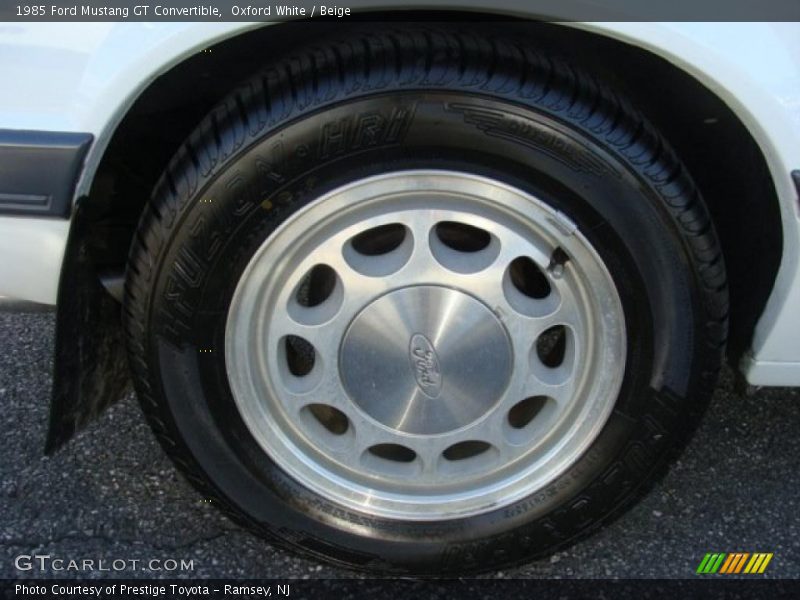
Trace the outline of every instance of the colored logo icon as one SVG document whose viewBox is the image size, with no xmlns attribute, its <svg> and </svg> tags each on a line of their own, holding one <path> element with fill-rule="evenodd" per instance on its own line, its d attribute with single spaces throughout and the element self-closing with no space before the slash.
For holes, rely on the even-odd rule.
<svg viewBox="0 0 800 600">
<path fill-rule="evenodd" d="M 760 574 L 764 573 L 773 556 L 773 553 L 707 553 L 702 560 L 696 570 L 696 574 Z"/>
</svg>

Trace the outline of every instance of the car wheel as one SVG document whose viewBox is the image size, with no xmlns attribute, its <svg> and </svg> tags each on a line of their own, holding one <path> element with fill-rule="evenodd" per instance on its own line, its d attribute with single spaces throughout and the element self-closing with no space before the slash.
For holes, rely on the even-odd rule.
<svg viewBox="0 0 800 600">
<path fill-rule="evenodd" d="M 321 40 L 276 60 L 232 92 L 194 131 L 168 166 L 145 211 L 130 255 L 124 311 L 132 367 L 144 412 L 168 453 L 192 482 L 234 519 L 280 545 L 346 566 L 383 572 L 438 574 L 489 570 L 550 553 L 604 523 L 635 499 L 685 440 L 706 404 L 718 373 L 726 334 L 727 291 L 719 245 L 698 190 L 664 140 L 626 101 L 590 76 L 498 30 L 419 25 Z"/>
</svg>

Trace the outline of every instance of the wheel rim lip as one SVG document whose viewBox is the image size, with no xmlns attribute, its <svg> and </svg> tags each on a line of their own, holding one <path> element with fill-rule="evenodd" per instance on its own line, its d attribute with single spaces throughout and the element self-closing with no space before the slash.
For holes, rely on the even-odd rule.
<svg viewBox="0 0 800 600">
<path fill-rule="evenodd" d="M 621 302 L 612 278 L 599 256 L 586 239 L 562 214 L 535 197 L 500 181 L 468 173 L 438 170 L 398 171 L 361 179 L 331 191 L 298 210 L 276 229 L 254 254 L 238 282 L 227 317 L 225 340 L 226 367 L 235 402 L 242 418 L 258 444 L 281 468 L 302 484 L 328 499 L 354 510 L 385 518 L 420 521 L 460 518 L 484 513 L 508 505 L 541 489 L 572 466 L 595 439 L 610 415 L 622 382 L 626 352 L 625 328 Z M 254 329 L 261 330 L 269 325 L 263 301 L 275 293 L 268 284 L 260 284 L 268 271 L 284 273 L 290 251 L 276 253 L 275 246 L 290 232 L 295 232 L 294 254 L 300 253 L 330 223 L 314 214 L 324 207 L 322 214 L 333 215 L 341 211 L 350 218 L 364 208 L 371 209 L 384 200 L 424 192 L 462 195 L 469 202 L 488 203 L 498 215 L 503 214 L 521 226 L 539 230 L 544 227 L 548 235 L 564 234 L 572 250 L 579 249 L 581 255 L 591 257 L 590 272 L 601 277 L 607 296 L 603 301 L 603 340 L 608 348 L 602 357 L 605 368 L 611 375 L 605 378 L 601 392 L 604 400 L 582 407 L 575 423 L 564 425 L 570 445 L 566 452 L 562 444 L 554 444 L 542 460 L 551 464 L 548 470 L 536 469 L 535 464 L 511 473 L 503 479 L 472 489 L 451 490 L 440 494 L 409 493 L 381 490 L 354 481 L 346 470 L 336 469 L 307 452 L 307 444 L 297 440 L 264 406 L 252 377 L 260 376 L 267 390 L 275 391 L 263 365 L 243 360 L 240 340 Z M 266 263 L 266 259 L 278 256 L 277 263 Z M 586 334 L 591 339 L 598 337 L 591 331 Z M 583 270 L 588 266 L 582 263 L 576 270 Z"/>
</svg>

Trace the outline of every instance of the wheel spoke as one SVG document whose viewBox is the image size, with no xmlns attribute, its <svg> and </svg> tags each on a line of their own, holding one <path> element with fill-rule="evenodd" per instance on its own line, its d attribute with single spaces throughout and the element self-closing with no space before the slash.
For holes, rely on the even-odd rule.
<svg viewBox="0 0 800 600">
<path fill-rule="evenodd" d="M 432 229 L 436 222 L 435 212 L 422 210 L 411 215 L 404 215 L 406 219 L 405 223 L 413 237 L 413 251 L 396 285 L 408 285 L 414 282 L 435 280 L 443 275 L 441 267 L 434 257 L 430 245 L 430 237 Z"/>
</svg>

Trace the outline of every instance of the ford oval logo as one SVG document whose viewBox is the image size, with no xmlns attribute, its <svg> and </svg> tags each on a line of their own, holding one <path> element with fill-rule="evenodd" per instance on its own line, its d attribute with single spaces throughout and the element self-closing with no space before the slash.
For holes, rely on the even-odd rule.
<svg viewBox="0 0 800 600">
<path fill-rule="evenodd" d="M 435 350 L 429 339 L 422 334 L 416 333 L 410 338 L 409 355 L 412 369 L 418 386 L 421 392 L 429 398 L 434 399 L 440 395 L 442 388 L 442 377 L 439 360 Z"/>
</svg>

